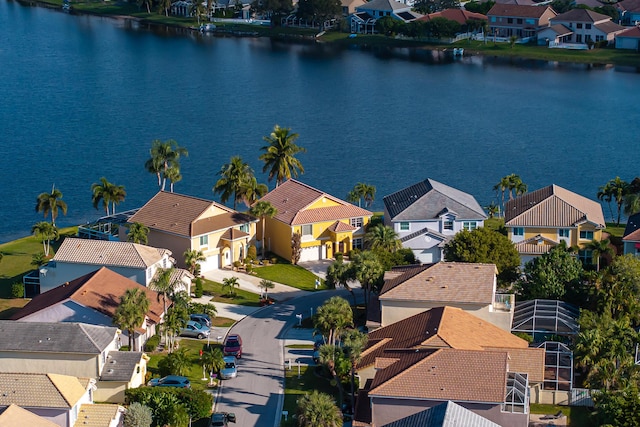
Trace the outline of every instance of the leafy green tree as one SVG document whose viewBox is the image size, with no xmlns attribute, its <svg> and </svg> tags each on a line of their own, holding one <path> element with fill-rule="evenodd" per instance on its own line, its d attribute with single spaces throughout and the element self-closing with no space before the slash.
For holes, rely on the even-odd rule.
<svg viewBox="0 0 640 427">
<path fill-rule="evenodd" d="M 98 206 L 102 201 L 102 207 L 104 208 L 106 215 L 115 214 L 116 205 L 123 201 L 127 195 L 124 186 L 112 184 L 103 176 L 98 183 L 93 183 L 91 187 L 92 195 L 92 203 L 94 208 L 98 210 Z M 110 211 L 111 206 L 114 208 Z"/>
<path fill-rule="evenodd" d="M 434 38 L 453 37 L 458 33 L 461 32 L 461 26 L 458 22 L 441 17 L 437 17 L 432 19 L 426 23 L 426 29 L 430 36 Z"/>
<path fill-rule="evenodd" d="M 259 2 L 253 2 L 251 5 L 252 9 L 259 13 L 264 14 L 271 17 L 271 25 L 274 26 L 280 25 L 280 17 L 288 15 L 294 9 L 292 0 L 264 0 Z"/>
<path fill-rule="evenodd" d="M 135 333 L 135 329 L 141 326 L 145 320 L 146 314 L 149 310 L 150 302 L 145 292 L 139 288 L 131 288 L 126 290 L 124 295 L 121 296 L 119 304 L 115 311 L 113 318 L 113 322 L 121 329 L 127 331 L 129 339 L 129 345 L 130 351 L 134 351 L 134 342 L 133 338 Z"/>
<path fill-rule="evenodd" d="M 188 270 L 192 275 L 196 276 L 200 276 L 200 262 L 206 261 L 206 257 L 204 255 L 202 251 L 193 249 L 187 249 L 184 253 L 185 264 L 187 265 Z"/>
<path fill-rule="evenodd" d="M 127 241 L 130 242 L 140 244 L 147 244 L 148 238 L 149 228 L 143 224 L 138 222 L 136 222 L 129 225 L 127 235 Z"/>
<path fill-rule="evenodd" d="M 145 163 L 145 167 L 149 172 L 157 175 L 159 189 L 164 191 L 166 185 L 167 173 L 170 168 L 180 168 L 179 158 L 183 156 L 188 156 L 188 152 L 186 148 L 180 147 L 176 141 L 172 139 L 163 142 L 157 139 L 152 142 L 152 147 L 150 150 L 150 157 Z"/>
<path fill-rule="evenodd" d="M 165 334 L 165 341 L 170 353 L 174 350 L 176 342 L 176 338 L 180 333 L 181 330 L 186 326 L 189 319 L 189 298 L 185 291 L 174 293 L 173 296 L 173 303 L 166 311 L 162 325 L 162 329 Z"/>
<path fill-rule="evenodd" d="M 398 239 L 397 233 L 390 227 L 386 226 L 383 224 L 379 224 L 369 228 L 369 229 L 365 235 L 365 242 L 368 248 L 375 250 L 383 250 L 393 252 L 401 248 L 401 243 Z"/>
<path fill-rule="evenodd" d="M 496 204 L 492 202 L 490 205 L 484 207 L 487 211 L 489 218 L 493 218 L 498 215 L 499 215 L 500 211 L 500 207 Z"/>
<path fill-rule="evenodd" d="M 150 7 L 152 3 L 152 0 L 136 0 L 136 1 L 138 8 L 145 6 L 147 10 L 147 13 L 150 14 Z"/>
<path fill-rule="evenodd" d="M 393 252 L 380 249 L 370 251 L 374 253 L 383 267 L 385 271 L 391 270 L 394 266 L 409 265 L 418 263 L 414 253 L 410 248 L 403 248 Z M 380 289 L 374 289 L 375 293 Z"/>
<path fill-rule="evenodd" d="M 191 301 L 188 302 L 188 308 L 189 314 L 206 314 L 213 318 L 217 315 L 217 309 L 213 304 L 209 303 L 204 304 Z"/>
<path fill-rule="evenodd" d="M 296 139 L 300 136 L 296 133 L 291 133 L 291 128 L 285 128 L 275 125 L 274 129 L 269 136 L 263 138 L 267 144 L 260 149 L 265 152 L 258 157 L 264 162 L 263 172 L 268 172 L 268 181 L 276 179 L 276 187 L 286 180 L 304 173 L 304 169 L 301 163 L 295 156 L 299 153 L 305 153 L 306 149 L 295 144 Z"/>
<path fill-rule="evenodd" d="M 334 400 L 328 395 L 315 390 L 312 392 L 304 395 L 298 401 L 297 413 L 298 419 L 298 425 L 302 427 L 339 427 L 343 425 L 343 420 L 341 411 L 336 405 Z"/>
<path fill-rule="evenodd" d="M 314 22 L 319 22 L 321 32 L 325 27 L 325 22 L 331 19 L 341 16 L 342 10 L 341 2 L 338 0 L 299 0 L 296 14 L 300 18 Z"/>
<path fill-rule="evenodd" d="M 196 1 L 191 4 L 189 13 L 197 19 L 198 27 L 200 23 L 201 18 L 205 16 L 207 11 L 205 7 L 203 2 L 200 2 Z"/>
<path fill-rule="evenodd" d="M 151 427 L 152 421 L 152 412 L 150 408 L 137 402 L 134 402 L 130 405 L 129 405 L 124 415 L 124 427 Z"/>
<path fill-rule="evenodd" d="M 387 36 L 392 36 L 398 33 L 399 25 L 400 21 L 395 19 L 390 16 L 385 16 L 376 20 L 375 24 L 375 28 L 378 33 L 383 34 Z"/>
<path fill-rule="evenodd" d="M 11 294 L 13 298 L 24 298 L 25 296 L 25 287 L 23 283 L 21 282 L 16 282 L 12 284 L 11 289 Z"/>
<path fill-rule="evenodd" d="M 262 239 L 261 246 L 262 257 L 264 260 L 265 254 L 265 234 L 266 218 L 273 218 L 278 212 L 276 208 L 268 201 L 259 201 L 253 205 L 250 210 L 250 214 L 260 218 L 262 227 L 262 231 L 261 235 Z"/>
<path fill-rule="evenodd" d="M 596 240 L 593 240 L 586 245 L 584 249 L 592 251 L 593 259 L 597 260 L 596 261 L 596 271 L 600 271 L 600 258 L 605 255 L 614 256 L 615 252 L 611 245 L 609 239 L 605 239 L 600 241 Z"/>
<path fill-rule="evenodd" d="M 640 390 L 637 383 L 633 382 L 626 387 L 619 390 L 603 390 L 593 396 L 595 410 L 594 414 L 597 425 L 608 427 L 616 426 L 619 427 L 634 427 L 640 425 Z"/>
<path fill-rule="evenodd" d="M 559 14 L 560 14 L 564 13 L 572 9 L 575 3 L 571 0 L 553 0 L 551 4 L 551 7 Z"/>
<path fill-rule="evenodd" d="M 292 236 L 291 243 L 292 254 L 292 258 L 291 260 L 292 264 L 297 265 L 300 259 L 302 249 L 301 244 L 301 233 L 297 232 L 294 232 Z"/>
<path fill-rule="evenodd" d="M 630 254 L 615 257 L 611 264 L 604 273 L 598 294 L 599 310 L 600 313 L 609 313 L 615 319 L 625 315 L 630 317 L 634 325 L 640 325 L 640 259 L 637 258 Z"/>
<path fill-rule="evenodd" d="M 228 163 L 223 165 L 218 173 L 220 177 L 213 188 L 213 192 L 220 195 L 220 199 L 222 203 L 226 203 L 231 198 L 233 198 L 233 208 L 236 209 L 238 201 L 242 201 L 242 196 L 241 192 L 243 188 L 243 183 L 253 177 L 253 171 L 248 164 L 244 162 L 240 156 L 233 156 Z"/>
<path fill-rule="evenodd" d="M 222 288 L 224 289 L 228 289 L 228 293 L 231 297 L 235 297 L 236 293 L 235 288 L 239 288 L 240 286 L 238 277 L 233 276 L 233 277 L 223 279 Z"/>
<path fill-rule="evenodd" d="M 187 348 L 180 348 L 160 360 L 158 364 L 158 368 L 161 376 L 174 375 L 182 376 L 187 375 L 191 365 L 191 361 L 189 357 Z"/>
<path fill-rule="evenodd" d="M 341 255 L 327 268 L 326 275 L 326 285 L 330 288 L 334 289 L 339 286 L 342 286 L 350 292 L 354 301 L 354 307 L 356 304 L 356 298 L 352 288 L 349 286 L 348 282 L 355 279 L 354 275 L 354 271 L 350 266 L 350 264 L 344 262 L 344 261 Z"/>
<path fill-rule="evenodd" d="M 45 218 L 51 213 L 52 225 L 55 226 L 55 221 L 58 215 L 59 209 L 65 216 L 67 212 L 67 204 L 62 200 L 63 194 L 53 185 L 51 193 L 41 193 L 37 198 L 35 210 L 37 212 L 42 212 Z"/>
<path fill-rule="evenodd" d="M 518 273 L 520 262 L 519 255 L 513 243 L 507 237 L 496 231 L 481 227 L 471 231 L 463 230 L 457 233 L 444 247 L 445 261 L 480 263 L 488 263 L 495 264 L 498 270 L 498 282 L 503 285 L 509 284 L 515 281 L 518 277 Z"/>
<path fill-rule="evenodd" d="M 165 16 L 168 16 L 168 13 L 171 6 L 171 0 L 159 0 L 158 3 L 158 13 L 163 14 L 165 14 Z"/>
<path fill-rule="evenodd" d="M 52 224 L 46 221 L 40 221 L 32 227 L 31 231 L 34 236 L 42 241 L 44 254 L 45 257 L 49 257 L 50 249 L 50 244 L 52 240 L 57 240 L 59 236 L 58 229 Z"/>
<path fill-rule="evenodd" d="M 347 327 L 353 325 L 353 312 L 348 302 L 343 298 L 336 296 L 329 299 L 321 306 L 317 310 L 313 319 L 314 327 L 328 338 L 327 341 L 329 345 L 335 345 L 338 338 L 343 330 Z"/>
<path fill-rule="evenodd" d="M 426 14 L 434 13 L 446 9 L 454 9 L 460 8 L 460 4 L 458 0 L 417 0 L 414 6 L 415 10 L 421 13 Z"/>
<path fill-rule="evenodd" d="M 640 212 L 640 194 L 633 193 L 625 196 L 624 201 L 624 206 L 623 211 L 628 217 Z"/>
<path fill-rule="evenodd" d="M 484 2 L 480 2 L 473 0 L 466 3 L 464 7 L 467 11 L 487 15 L 487 12 L 495 5 L 495 1 L 491 0 Z"/>
<path fill-rule="evenodd" d="M 319 347 L 319 360 L 328 370 L 338 390 L 339 397 L 338 402 L 341 405 L 343 401 L 344 389 L 343 391 L 342 383 L 339 372 L 338 372 L 341 366 L 345 366 L 347 360 L 340 347 L 336 345 L 326 344 Z"/>
<path fill-rule="evenodd" d="M 346 200 L 352 203 L 357 203 L 360 208 L 361 205 L 361 201 L 364 200 L 365 207 L 370 207 L 375 199 L 376 187 L 365 183 L 359 182 L 354 187 L 349 193 Z"/>
</svg>

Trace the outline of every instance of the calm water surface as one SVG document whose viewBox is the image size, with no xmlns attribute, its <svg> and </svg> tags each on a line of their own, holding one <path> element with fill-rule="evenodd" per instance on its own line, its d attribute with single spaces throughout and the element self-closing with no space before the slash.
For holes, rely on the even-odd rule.
<svg viewBox="0 0 640 427">
<path fill-rule="evenodd" d="M 258 157 L 263 138 L 276 123 L 300 133 L 299 143 L 309 151 L 299 157 L 307 170 L 302 180 L 342 198 L 359 180 L 377 185 L 379 198 L 374 208 L 380 210 L 382 196 L 412 183 L 430 177 L 474 194 L 484 206 L 494 198 L 491 188 L 504 174 L 519 173 L 532 190 L 553 182 L 593 198 L 598 186 L 617 175 L 627 179 L 639 174 L 640 75 L 607 68 L 474 58 L 434 63 L 427 54 L 401 50 L 394 52 L 364 52 L 356 49 L 336 50 L 323 45 L 289 45 L 262 39 L 219 38 L 139 28 L 118 20 L 74 15 L 0 0 L 0 229 L 0 243 L 29 233 L 31 225 L 43 218 L 34 211 L 36 196 L 55 185 L 62 190 L 70 212 L 58 220 L 60 227 L 97 219 L 101 212 L 92 209 L 90 186 L 102 176 L 126 187 L 128 195 L 120 210 L 138 207 L 156 192 L 156 179 L 143 168 L 152 140 L 174 138 L 191 153 L 182 163 L 183 178 L 175 191 L 211 199 L 217 171 L 233 155 L 241 155 L 264 178 Z"/>
</svg>

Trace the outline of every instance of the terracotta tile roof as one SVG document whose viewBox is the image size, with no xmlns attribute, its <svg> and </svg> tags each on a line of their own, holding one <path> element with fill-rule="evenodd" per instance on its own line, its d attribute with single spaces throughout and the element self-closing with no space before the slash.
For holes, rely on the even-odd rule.
<svg viewBox="0 0 640 427">
<path fill-rule="evenodd" d="M 462 25 L 466 25 L 467 20 L 476 20 L 487 21 L 487 16 L 479 13 L 470 12 L 466 10 L 456 8 L 454 9 L 446 9 L 439 12 L 434 13 L 426 15 L 417 20 L 424 21 L 429 21 L 435 18 L 440 17 L 450 20 L 455 21 Z"/>
<path fill-rule="evenodd" d="M 624 31 L 625 27 L 622 26 L 610 20 L 594 24 L 595 27 L 606 34 L 616 33 L 620 33 Z"/>
<path fill-rule="evenodd" d="M 328 230 L 332 232 L 348 232 L 357 230 L 357 228 L 352 226 L 349 224 L 340 221 L 336 221 L 330 226 L 329 226 Z"/>
<path fill-rule="evenodd" d="M 171 251 L 129 242 L 109 241 L 85 239 L 66 237 L 57 252 L 53 258 L 53 261 L 101 266 L 110 266 L 127 267 L 145 269 L 161 260 L 165 254 L 171 255 Z"/>
<path fill-rule="evenodd" d="M 517 251 L 521 254 L 525 254 L 540 255 L 548 252 L 559 243 L 544 237 L 540 235 L 537 235 L 533 237 L 517 243 L 515 245 Z"/>
<path fill-rule="evenodd" d="M 528 374 L 528 379 L 530 383 L 540 383 L 544 381 L 544 370 L 545 352 L 544 348 L 531 347 L 525 348 L 504 348 L 486 347 L 485 350 L 498 351 L 507 351 L 509 355 L 508 364 L 508 371 L 511 372 L 524 373 Z"/>
<path fill-rule="evenodd" d="M 395 300 L 430 301 L 441 302 L 444 306 L 448 303 L 461 303 L 492 304 L 495 291 L 496 266 L 492 264 L 441 262 L 423 266 L 410 270 L 403 275 L 385 282 L 379 296 L 380 300 Z"/>
<path fill-rule="evenodd" d="M 296 180 L 290 179 L 277 187 L 259 200 L 270 202 L 278 211 L 274 218 L 289 225 L 294 225 L 307 224 L 317 222 L 362 217 L 368 217 L 372 216 L 372 212 L 366 210 L 339 199 Z M 325 198 L 341 205 L 324 208 L 307 209 L 308 206 L 323 198 Z"/>
<path fill-rule="evenodd" d="M 15 404 L 10 404 L 0 415 L 0 425 L 5 426 L 18 426 L 41 427 L 58 427 L 58 425 L 27 410 L 22 408 Z"/>
<path fill-rule="evenodd" d="M 244 238 L 251 235 L 249 234 L 237 229 L 229 228 L 231 229 L 227 229 L 221 236 L 221 239 L 223 239 L 231 241 L 243 238 Z"/>
<path fill-rule="evenodd" d="M 128 221 L 130 224 L 136 222 L 141 223 L 150 228 L 183 236 L 193 237 L 192 223 L 198 219 L 209 207 L 214 206 L 228 212 L 233 212 L 233 210 L 217 203 L 207 200 L 175 193 L 165 192 L 161 191 L 152 198 L 131 217 Z"/>
<path fill-rule="evenodd" d="M 393 351 L 411 349 L 453 348 L 471 350 L 482 350 L 489 347 L 494 348 L 528 348 L 528 342 L 494 325 L 458 308 L 450 307 L 437 307 L 402 320 L 369 333 L 369 341 L 358 364 L 358 369 L 374 365 L 377 357 L 384 357 L 389 358 Z"/>
<path fill-rule="evenodd" d="M 115 404 L 83 404 L 80 408 L 77 420 L 73 427 L 110 427 L 112 422 L 116 421 L 120 418 L 125 409 L 120 406 Z"/>
<path fill-rule="evenodd" d="M 163 305 L 156 292 L 141 285 L 136 282 L 110 270 L 104 266 L 98 270 L 80 277 L 66 284 L 59 286 L 37 296 L 14 315 L 12 319 L 17 320 L 67 300 L 72 300 L 79 304 L 95 310 L 112 318 L 123 294 L 130 288 L 138 288 L 145 292 L 150 301 L 150 308 L 147 315 L 152 322 L 158 323 L 163 313 Z"/>
<path fill-rule="evenodd" d="M 83 397 L 86 391 L 76 377 L 56 374 L 16 373 L 0 373 L 0 407 L 15 404 L 19 406 L 33 408 L 47 408 L 70 409 Z"/>
<path fill-rule="evenodd" d="M 203 235 L 212 232 L 230 228 L 232 227 L 259 221 L 259 219 L 247 214 L 236 212 L 230 212 L 224 214 L 208 217 L 194 222 L 192 228 L 193 236 Z"/>
<path fill-rule="evenodd" d="M 554 11 L 550 7 L 540 6 L 517 5 L 513 4 L 496 4 L 487 12 L 487 16 L 521 17 L 524 18 L 540 18 L 548 10 Z M 555 12 L 552 14 L 556 15 Z"/>
<path fill-rule="evenodd" d="M 402 361 L 383 370 L 377 371 L 368 396 L 379 396 L 443 400 L 500 403 L 504 402 L 505 394 L 508 355 L 506 351 L 497 352 L 449 349 L 440 349 L 416 361 L 416 355 L 409 353 L 402 358 L 408 361 Z"/>
<path fill-rule="evenodd" d="M 598 227 L 605 228 L 605 223 L 601 205 L 594 201 L 555 185 L 550 185 L 508 201 L 505 206 L 505 226 L 551 227 L 572 227 L 585 221 L 589 221 Z"/>
<path fill-rule="evenodd" d="M 564 13 L 558 15 L 551 19 L 554 23 L 561 21 L 582 22 L 593 23 L 602 21 L 611 20 L 611 17 L 590 10 L 579 8 L 575 8 L 577 9 L 572 9 Z"/>
<path fill-rule="evenodd" d="M 617 34 L 617 37 L 625 37 L 636 38 L 640 38 L 640 27 L 638 26 L 634 26 L 636 27 L 629 28 Z"/>
<path fill-rule="evenodd" d="M 616 8 L 621 11 L 638 12 L 640 11 L 640 0 L 623 0 L 615 4 Z"/>
</svg>

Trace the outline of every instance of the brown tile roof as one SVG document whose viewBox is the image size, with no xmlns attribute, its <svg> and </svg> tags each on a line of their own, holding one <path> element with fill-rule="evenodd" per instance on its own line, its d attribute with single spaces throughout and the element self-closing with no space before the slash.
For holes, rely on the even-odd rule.
<svg viewBox="0 0 640 427">
<path fill-rule="evenodd" d="M 525 254 L 540 255 L 548 252 L 559 243 L 539 235 L 533 237 L 515 244 L 516 250 L 521 254 Z"/>
<path fill-rule="evenodd" d="M 109 241 L 85 239 L 66 237 L 52 260 L 53 261 L 101 266 L 108 266 L 127 267 L 145 269 L 161 260 L 165 254 L 171 255 L 171 251 L 129 242 Z"/>
<path fill-rule="evenodd" d="M 138 288 L 145 292 L 150 301 L 150 308 L 147 315 L 152 322 L 158 323 L 163 313 L 163 305 L 156 292 L 141 285 L 136 282 L 110 270 L 103 266 L 98 270 L 80 277 L 72 281 L 52 289 L 35 297 L 11 318 L 15 320 L 20 319 L 67 300 L 72 300 L 79 304 L 95 310 L 112 318 L 121 298 L 127 289 Z"/>
<path fill-rule="evenodd" d="M 611 17 L 590 10 L 579 8 L 575 8 L 577 9 L 572 9 L 564 13 L 560 14 L 553 18 L 551 18 L 551 21 L 556 22 L 562 21 L 581 22 L 585 22 L 592 23 L 599 22 L 605 20 L 611 20 Z"/>
<path fill-rule="evenodd" d="M 636 12 L 640 11 L 640 0 L 623 0 L 619 2 L 614 6 L 619 10 L 624 11 Z"/>
<path fill-rule="evenodd" d="M 538 6 L 516 5 L 510 4 L 496 4 L 487 12 L 487 16 L 502 16 L 511 17 L 534 18 L 540 18 L 549 9 L 553 11 L 550 7 Z"/>
<path fill-rule="evenodd" d="M 624 31 L 625 27 L 622 26 L 610 20 L 594 24 L 595 27 L 601 31 L 607 34 L 616 33 L 616 34 L 620 33 Z"/>
<path fill-rule="evenodd" d="M 497 351 L 507 351 L 509 355 L 508 364 L 508 372 L 527 373 L 528 375 L 528 379 L 530 383 L 540 383 L 544 381 L 544 370 L 545 352 L 543 348 L 530 347 L 528 348 L 501 348 L 487 347 L 486 350 Z"/>
<path fill-rule="evenodd" d="M 290 179 L 277 187 L 259 200 L 270 202 L 278 211 L 274 218 L 289 225 L 295 225 L 306 224 L 323 221 L 337 220 L 346 218 L 367 217 L 372 216 L 372 212 L 366 210 L 339 199 L 296 180 Z M 325 198 L 341 205 L 339 206 L 323 208 L 305 209 L 310 205 L 321 198 Z"/>
<path fill-rule="evenodd" d="M 5 426 L 18 426 L 41 427 L 58 427 L 58 425 L 27 410 L 22 408 L 15 404 L 10 404 L 4 411 L 0 413 L 0 425 Z"/>
<path fill-rule="evenodd" d="M 489 347 L 496 348 L 528 348 L 528 342 L 492 324 L 458 308 L 450 307 L 437 307 L 402 320 L 369 333 L 369 341 L 358 364 L 358 369 L 374 365 L 377 357 L 389 357 L 389 352 L 401 349 L 418 349 L 451 348 L 471 350 L 482 350 Z"/>
<path fill-rule="evenodd" d="M 508 355 L 506 351 L 497 352 L 449 349 L 440 349 L 418 360 L 415 354 L 407 353 L 403 361 L 377 372 L 371 386 L 369 396 L 403 397 L 421 399 L 500 403 L 504 402 L 505 395 Z"/>
<path fill-rule="evenodd" d="M 461 9 L 456 8 L 454 9 L 446 9 L 439 12 L 434 13 L 426 15 L 418 19 L 420 21 L 429 21 L 434 18 L 440 17 L 455 21 L 462 25 L 466 25 L 467 20 L 481 20 L 485 21 L 488 19 L 485 15 L 478 13 L 471 12 Z"/>
<path fill-rule="evenodd" d="M 363 389 L 359 390 L 356 400 L 356 405 L 354 413 L 353 427 L 361 427 L 370 426 L 372 421 L 372 414 L 371 407 L 368 394 L 372 380 L 368 379 Z"/>
<path fill-rule="evenodd" d="M 340 221 L 336 221 L 330 226 L 329 226 L 328 230 L 332 232 L 347 232 L 356 230 L 357 228 L 351 225 Z"/>
<path fill-rule="evenodd" d="M 638 26 L 634 26 L 636 27 L 629 28 L 617 34 L 617 37 L 623 37 L 640 38 L 640 27 Z"/>
<path fill-rule="evenodd" d="M 233 210 L 217 203 L 207 200 L 175 193 L 161 191 L 152 198 L 131 217 L 128 221 L 130 224 L 136 222 L 141 223 L 150 228 L 179 235 L 192 237 L 196 235 L 192 229 L 192 223 L 206 211 L 209 207 L 214 206 L 219 208 L 228 212 L 232 212 Z"/>
<path fill-rule="evenodd" d="M 551 227 L 571 227 L 586 221 L 593 223 L 598 227 L 605 228 L 605 223 L 601 205 L 594 201 L 555 185 L 551 185 L 525 194 L 507 202 L 505 208 L 505 226 Z"/>
<path fill-rule="evenodd" d="M 243 238 L 251 235 L 249 235 L 249 234 L 237 229 L 229 228 L 231 229 L 227 229 L 221 236 L 221 239 L 223 239 L 231 241 Z"/>
<path fill-rule="evenodd" d="M 253 222 L 258 222 L 258 219 L 250 215 L 237 212 L 230 212 L 228 213 L 222 214 L 211 217 L 204 218 L 193 223 L 192 230 L 194 236 L 206 234 L 215 231 L 217 231 Z"/>
<path fill-rule="evenodd" d="M 80 408 L 77 420 L 73 427 L 109 427 L 111 423 L 119 418 L 119 413 L 124 410 L 121 406 L 114 404 L 83 404 Z"/>
<path fill-rule="evenodd" d="M 70 409 L 75 406 L 86 392 L 82 385 L 76 377 L 56 374 L 18 373 L 0 373 L 0 407 L 15 404 L 19 406 L 33 408 L 49 408 Z"/>
<path fill-rule="evenodd" d="M 440 262 L 411 269 L 402 275 L 385 282 L 380 293 L 380 300 L 394 300 L 431 301 L 440 302 L 444 305 L 448 303 L 464 303 L 491 304 L 494 298 L 495 288 L 496 266 L 492 264 L 445 262 Z"/>
</svg>

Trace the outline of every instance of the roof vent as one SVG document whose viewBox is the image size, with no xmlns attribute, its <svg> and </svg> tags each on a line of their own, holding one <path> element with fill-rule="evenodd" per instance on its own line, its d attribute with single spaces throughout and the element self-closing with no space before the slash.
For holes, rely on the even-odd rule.
<svg viewBox="0 0 640 427">
<path fill-rule="evenodd" d="M 174 207 L 178 207 L 179 205 L 179 203 L 176 203 L 172 206 Z"/>
<path fill-rule="evenodd" d="M 49 337 L 47 337 L 47 341 L 50 341 L 52 339 Z"/>
<path fill-rule="evenodd" d="M 118 362 L 115 360 L 111 360 L 110 362 L 111 364 L 115 364 Z"/>
<path fill-rule="evenodd" d="M 112 373 L 115 371 L 112 369 L 108 369 L 107 373 L 108 371 L 108 373 Z"/>
<path fill-rule="evenodd" d="M 443 285 L 442 284 L 441 289 L 445 289 L 449 287 L 447 285 Z"/>
</svg>

